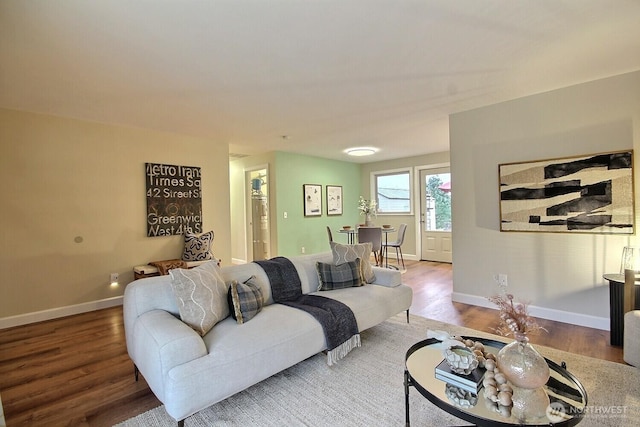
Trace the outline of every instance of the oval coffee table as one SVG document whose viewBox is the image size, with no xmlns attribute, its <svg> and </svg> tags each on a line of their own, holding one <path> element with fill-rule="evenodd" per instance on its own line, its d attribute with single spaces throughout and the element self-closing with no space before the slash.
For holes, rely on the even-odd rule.
<svg viewBox="0 0 640 427">
<path fill-rule="evenodd" d="M 463 407 L 448 398 L 445 391 L 447 386 L 445 382 L 435 378 L 435 368 L 443 359 L 443 347 L 439 340 L 431 338 L 416 343 L 408 350 L 405 357 L 405 371 L 404 375 L 405 397 L 406 427 L 410 425 L 409 401 L 409 389 L 412 385 L 423 396 L 438 407 L 451 414 L 463 420 L 473 423 L 478 426 L 511 426 L 516 425 L 539 426 L 573 426 L 579 423 L 582 419 L 581 415 L 587 405 L 587 392 L 577 378 L 567 371 L 564 362 L 559 365 L 550 360 L 545 358 L 550 368 L 550 378 L 545 387 L 551 403 L 550 407 L 557 410 L 550 415 L 523 423 L 511 416 L 506 417 L 491 409 L 483 394 L 483 389 L 478 390 L 477 403 L 471 407 Z M 496 353 L 506 344 L 499 341 L 473 337 L 463 337 L 483 343 L 486 351 Z"/>
</svg>

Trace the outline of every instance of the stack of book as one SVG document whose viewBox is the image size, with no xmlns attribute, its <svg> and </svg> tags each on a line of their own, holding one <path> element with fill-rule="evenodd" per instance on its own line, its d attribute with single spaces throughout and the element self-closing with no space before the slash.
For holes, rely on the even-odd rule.
<svg viewBox="0 0 640 427">
<path fill-rule="evenodd" d="M 444 360 L 438 364 L 435 369 L 435 378 L 460 388 L 461 389 L 476 394 L 482 386 L 482 383 L 486 370 L 482 368 L 475 368 L 470 374 L 466 375 L 455 373 L 447 362 L 448 361 Z"/>
</svg>

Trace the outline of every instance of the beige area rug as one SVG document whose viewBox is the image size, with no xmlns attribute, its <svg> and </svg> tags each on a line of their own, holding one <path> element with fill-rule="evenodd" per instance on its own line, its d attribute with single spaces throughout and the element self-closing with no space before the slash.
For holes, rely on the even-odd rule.
<svg viewBox="0 0 640 427">
<path fill-rule="evenodd" d="M 191 427 L 230 426 L 403 426 L 405 419 L 403 376 L 405 353 L 410 346 L 425 338 L 427 329 L 445 330 L 453 334 L 496 338 L 492 335 L 411 315 L 411 323 L 407 324 L 404 312 L 381 324 L 362 333 L 362 347 L 356 349 L 336 365 L 328 367 L 325 355 L 316 355 L 246 390 L 212 406 L 186 419 L 185 426 Z M 640 426 L 640 370 L 629 366 L 535 346 L 543 355 L 559 364 L 565 360 L 568 370 L 580 379 L 588 393 L 588 413 L 578 426 Z M 433 405 L 412 387 L 410 393 L 410 410 L 412 426 L 424 426 L 469 425 Z M 124 427 L 175 426 L 176 422 L 166 414 L 163 407 L 159 407 L 118 425 Z"/>
</svg>

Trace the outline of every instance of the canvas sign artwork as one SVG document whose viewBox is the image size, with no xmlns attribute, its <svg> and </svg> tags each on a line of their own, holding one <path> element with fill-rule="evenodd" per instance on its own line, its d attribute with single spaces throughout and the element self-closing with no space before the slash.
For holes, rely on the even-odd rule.
<svg viewBox="0 0 640 427">
<path fill-rule="evenodd" d="M 145 172 L 147 208 L 147 237 L 153 237 L 175 235 L 181 235 L 187 233 L 202 233 L 201 167 L 145 163 Z"/>
<path fill-rule="evenodd" d="M 618 152 L 589 155 L 578 157 L 499 165 L 500 211 L 501 231 L 522 231 L 586 233 L 634 234 L 633 150 Z"/>
</svg>

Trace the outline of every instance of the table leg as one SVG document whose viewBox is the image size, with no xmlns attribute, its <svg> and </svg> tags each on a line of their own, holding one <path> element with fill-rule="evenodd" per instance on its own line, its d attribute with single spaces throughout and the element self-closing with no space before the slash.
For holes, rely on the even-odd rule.
<svg viewBox="0 0 640 427">
<path fill-rule="evenodd" d="M 624 283 L 614 281 L 610 281 L 610 344 L 613 346 L 622 346 L 624 333 L 624 315 L 622 306 L 623 302 Z"/>
<path fill-rule="evenodd" d="M 388 262 L 388 233 L 385 233 L 385 244 L 383 248 L 384 252 L 385 266 L 387 268 L 389 267 Z"/>
<path fill-rule="evenodd" d="M 410 426 L 409 403 L 409 387 L 410 383 L 409 374 L 407 370 L 405 370 L 404 375 L 404 379 L 405 401 L 405 426 L 408 427 Z"/>
</svg>

